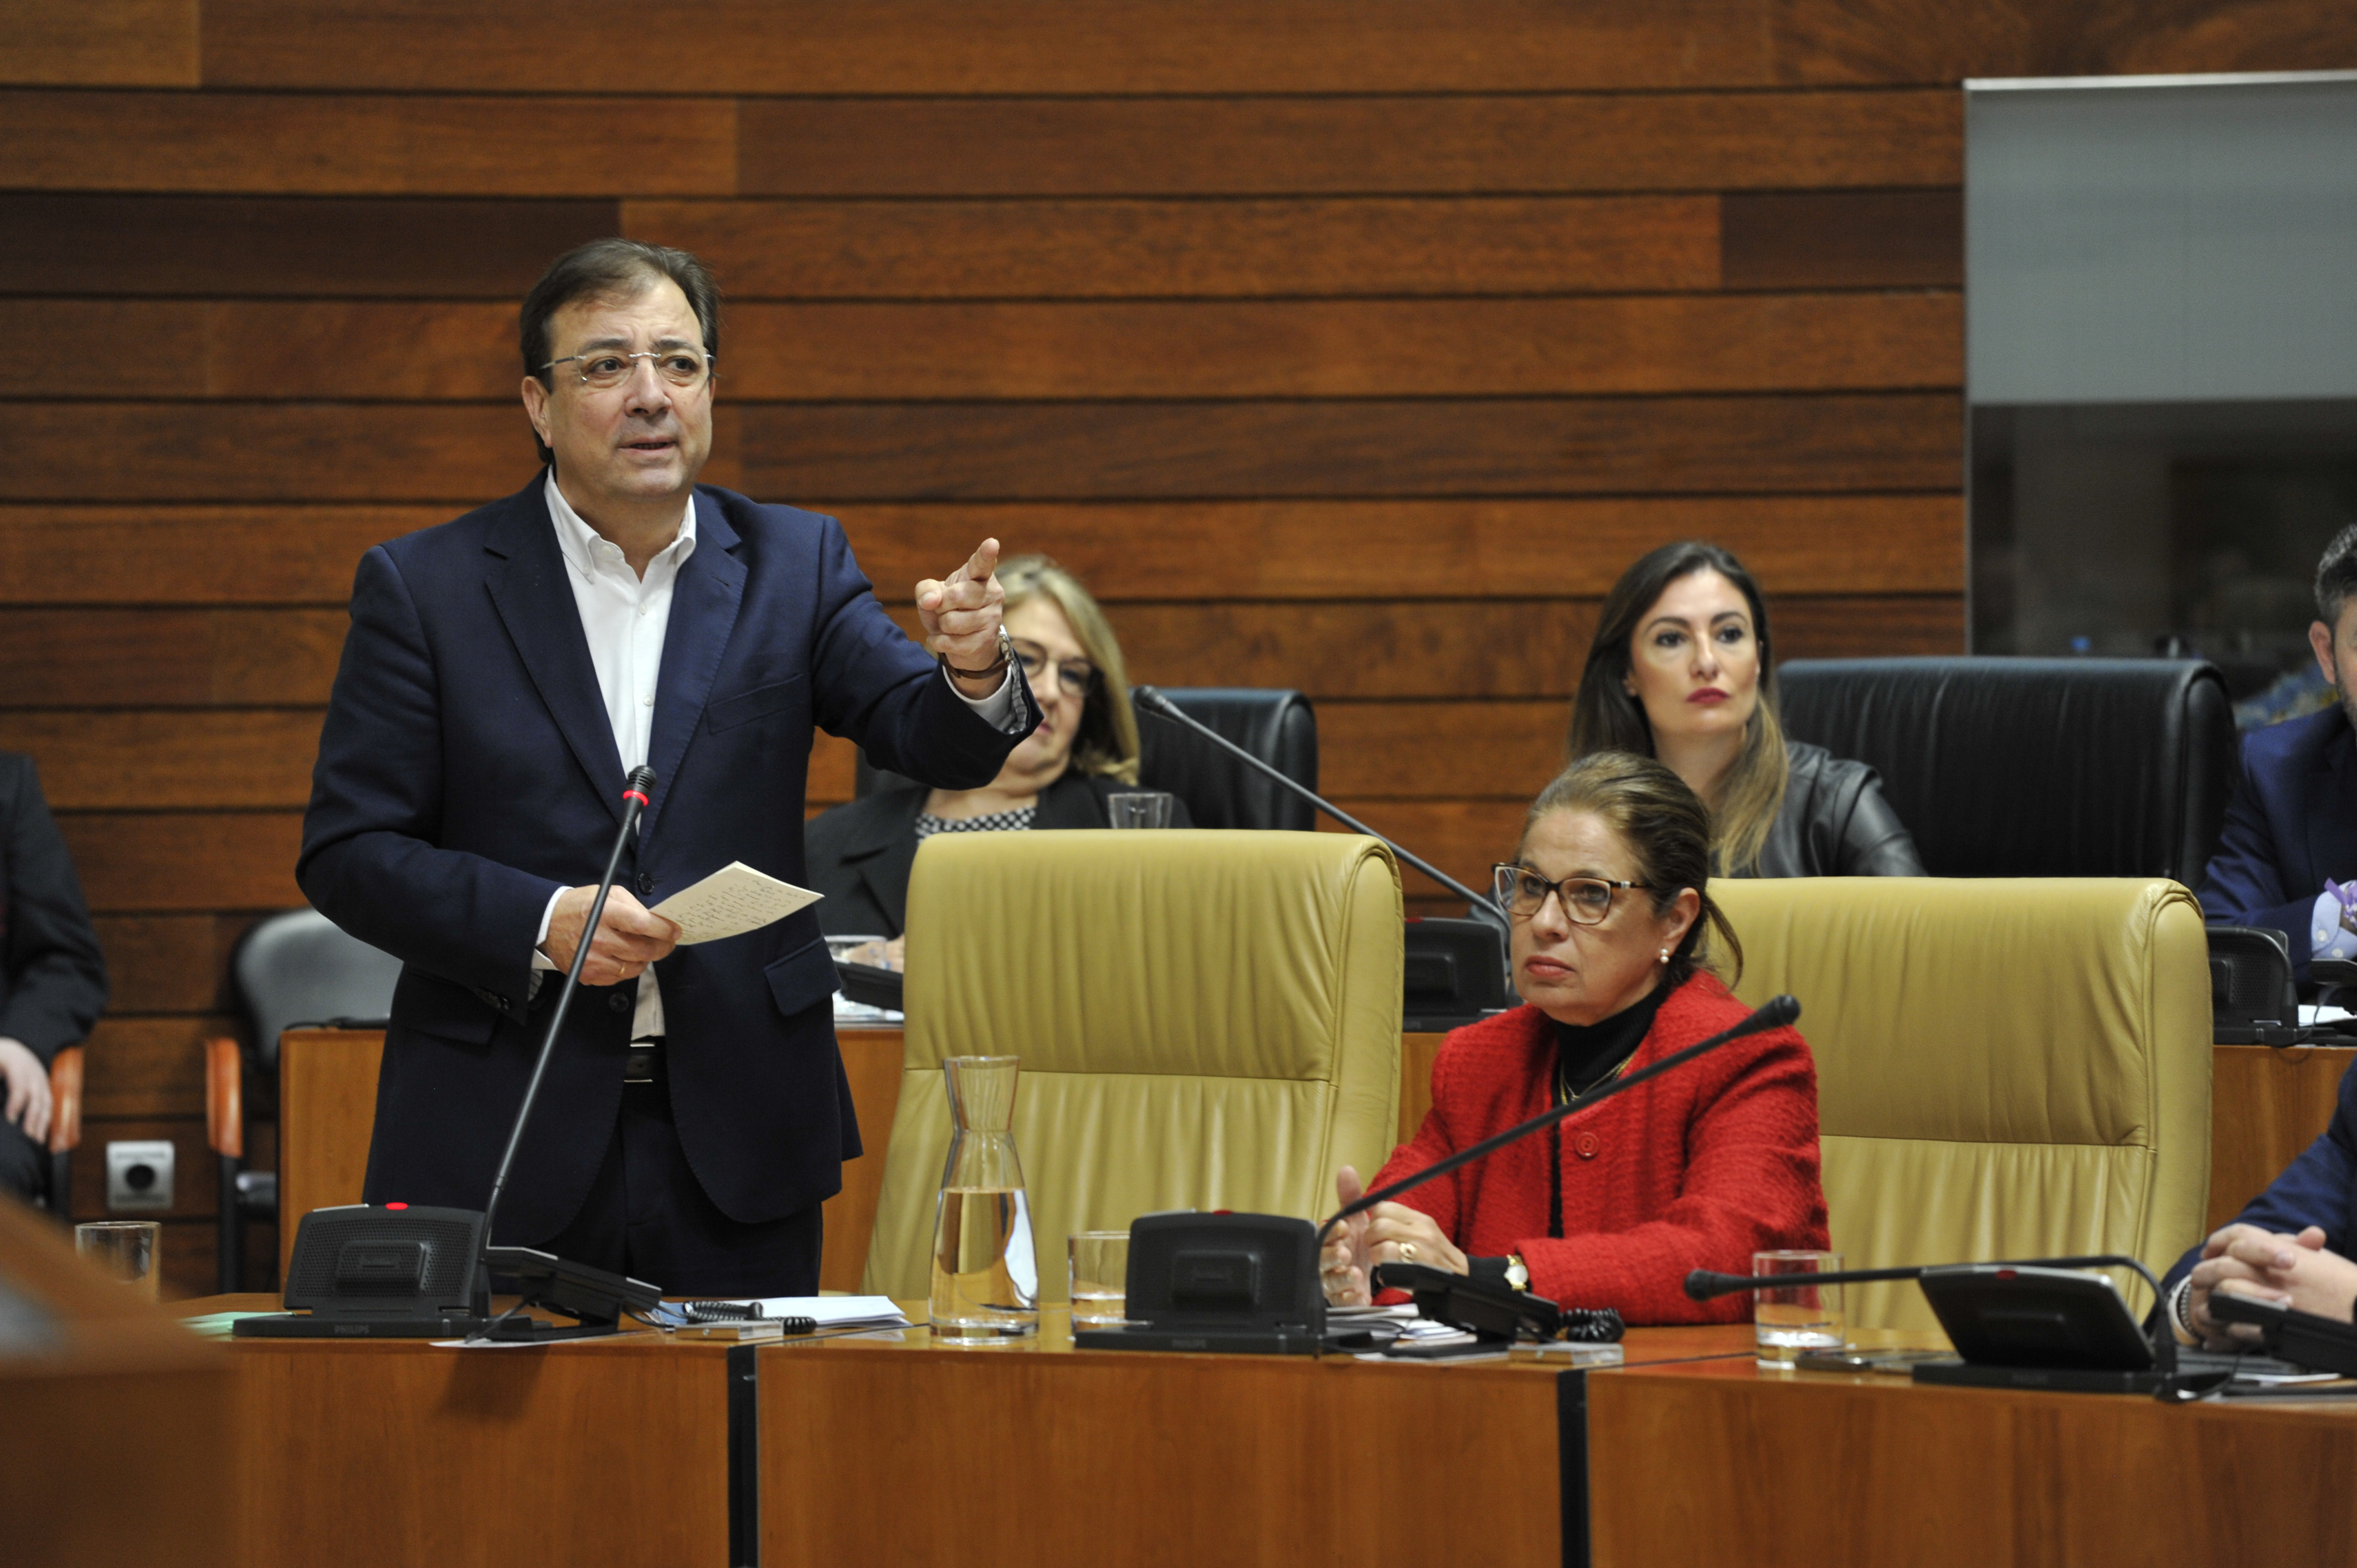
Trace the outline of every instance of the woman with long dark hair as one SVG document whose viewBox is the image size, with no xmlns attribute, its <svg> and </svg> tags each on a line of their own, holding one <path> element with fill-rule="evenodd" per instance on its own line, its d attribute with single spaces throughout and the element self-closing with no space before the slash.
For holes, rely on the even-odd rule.
<svg viewBox="0 0 2357 1568">
<path fill-rule="evenodd" d="M 1575 703 L 1568 746 L 1573 759 L 1609 750 L 1655 757 L 1678 774 L 1711 811 L 1716 866 L 1723 876 L 1924 875 L 1912 839 L 1888 803 L 1871 768 L 1785 736 L 1780 722 L 1768 612 L 1756 581 L 1731 553 L 1706 542 L 1686 541 L 1658 547 L 1626 570 L 1605 601 Z"/>
</svg>

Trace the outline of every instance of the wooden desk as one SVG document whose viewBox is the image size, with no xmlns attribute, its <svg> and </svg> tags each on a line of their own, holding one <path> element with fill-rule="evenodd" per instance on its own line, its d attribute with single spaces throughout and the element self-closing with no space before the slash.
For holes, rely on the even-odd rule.
<svg viewBox="0 0 2357 1568">
<path fill-rule="evenodd" d="M 643 1333 L 537 1348 L 473 1350 L 437 1348 L 424 1341 L 230 1341 L 222 1350 L 236 1370 L 231 1420 L 206 1440 L 237 1459 L 236 1562 L 254 1568 L 438 1564 L 506 1568 L 527 1563 L 731 1563 L 729 1345 Z M 275 1309 L 275 1298 L 252 1294 L 178 1303 L 183 1313 Z"/>
<path fill-rule="evenodd" d="M 1594 1568 L 1820 1568 L 2010 1564 L 2126 1565 L 2257 1563 L 2315 1564 L 2357 1561 L 2357 1494 L 2344 1483 L 2357 1469 L 2357 1402 L 2307 1405 L 2212 1402 L 2171 1408 L 2145 1397 L 1922 1388 L 1896 1378 L 1761 1371 L 1748 1359 L 1598 1371 L 1586 1377 L 1588 1513 Z"/>
<path fill-rule="evenodd" d="M 2217 1045 L 2213 1048 L 2212 1176 L 2208 1211 L 2211 1230 L 2229 1221 L 2328 1126 L 2335 1107 L 2340 1081 L 2357 1054 L 2357 1048 L 2318 1047 L 2271 1047 L 2263 1046 Z"/>
<path fill-rule="evenodd" d="M 921 1328 L 888 1342 L 844 1339 L 758 1351 L 761 1562 L 841 1565 L 995 1561 L 1185 1567 L 1254 1562 L 1552 1563 L 1565 1559 L 1564 1459 L 1559 1423 L 1577 1410 L 1580 1374 L 1528 1362 L 1444 1366 L 1364 1363 L 1353 1358 L 1224 1357 L 1072 1350 L 1064 1313 L 1049 1312 L 1038 1339 L 997 1348 L 936 1347 Z M 1752 1330 L 1745 1326 L 1631 1332 L 1625 1349 L 1631 1359 L 1751 1353 Z M 1660 1474 L 1691 1473 L 1681 1456 L 1662 1457 Z"/>
</svg>

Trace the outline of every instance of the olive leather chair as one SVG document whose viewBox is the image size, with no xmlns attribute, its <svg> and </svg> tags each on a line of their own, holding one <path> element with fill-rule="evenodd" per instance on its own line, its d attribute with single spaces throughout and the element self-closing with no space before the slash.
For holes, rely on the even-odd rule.
<svg viewBox="0 0 2357 1568">
<path fill-rule="evenodd" d="M 2203 1232 L 2209 1170 L 2211 1015 L 2203 918 L 2190 893 L 2166 879 L 1820 879 L 1717 881 L 1711 886 L 1745 950 L 1738 995 L 1755 1005 L 1781 992 L 1797 996 L 1818 1070 L 1824 1176 L 1834 1245 L 1850 1268 L 2109 1252 L 2135 1255 L 2160 1274 Z M 1849 1286 L 1848 1316 L 1854 1326 L 1935 1326 L 1914 1284 Z M 2147 1292 L 2127 1289 L 2136 1310 L 2149 1305 Z"/>
<path fill-rule="evenodd" d="M 920 848 L 909 886 L 904 1073 L 863 1288 L 903 1298 L 926 1296 L 935 1210 L 951 1129 L 941 1062 L 951 1055 L 1014 1055 L 1021 1059 L 1014 1122 L 1046 1302 L 1066 1299 L 1065 1239 L 1084 1229 L 1125 1229 L 1139 1214 L 1187 1207 L 1321 1218 L 1334 1207 L 1333 1171 L 1346 1162 L 1371 1176 L 1396 1142 L 1403 958 L 1402 893 L 1389 851 L 1367 837 L 1270 831 L 1045 832 L 936 835 Z"/>
</svg>

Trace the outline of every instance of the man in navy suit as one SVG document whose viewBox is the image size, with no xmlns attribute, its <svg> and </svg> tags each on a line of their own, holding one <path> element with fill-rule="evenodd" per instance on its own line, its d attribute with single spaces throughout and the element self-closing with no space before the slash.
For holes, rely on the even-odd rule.
<svg viewBox="0 0 2357 1568">
<path fill-rule="evenodd" d="M 817 1289 L 821 1207 L 861 1146 L 832 1027 L 833 968 L 813 909 L 737 938 L 676 948 L 677 929 L 649 908 L 735 860 L 787 881 L 803 881 L 804 787 L 814 725 L 855 739 L 881 766 L 952 789 L 985 784 L 1039 717 L 1001 630 L 996 541 L 916 596 L 930 652 L 903 636 L 875 600 L 835 520 L 694 484 L 708 454 L 718 341 L 717 289 L 685 252 L 610 239 L 560 257 L 523 302 L 522 397 L 546 468 L 512 497 L 367 552 L 356 576 L 349 634 L 323 730 L 297 873 L 307 897 L 341 928 L 402 959 L 380 1079 L 366 1198 L 480 1208 L 517 1109 L 561 972 L 586 939 L 590 954 L 496 1219 L 497 1237 L 694 1294 L 806 1294 Z M 626 773 L 644 762 L 658 779 L 597 930 L 585 934 L 587 909 L 619 823 Z"/>
<path fill-rule="evenodd" d="M 2208 865 L 2201 900 L 2211 920 L 2281 929 L 2288 936 L 2298 981 L 2307 986 L 2312 959 L 2357 957 L 2357 742 L 2352 742 L 2351 709 L 2357 676 L 2357 525 L 2337 535 L 2321 557 L 2314 587 L 2319 619 L 2309 628 L 2315 657 L 2341 699 L 2327 712 L 2266 727 L 2244 737 L 2220 851 Z M 2207 1311 L 2212 1290 L 2243 1291 L 2347 1320 L 2357 1306 L 2357 1264 L 2347 1256 L 2357 1245 L 2357 1076 L 2345 1075 L 2329 1129 L 2235 1219 L 2180 1260 L 2167 1280 L 2168 1309 L 2180 1338 L 2226 1347 L 2232 1338 Z"/>
<path fill-rule="evenodd" d="M 2357 683 L 2357 525 L 2342 530 L 2323 553 L 2314 585 L 2319 618 L 2309 628 L 2315 657 L 2340 700 L 2327 711 L 2259 729 L 2244 737 L 2219 850 L 2207 865 L 2201 900 L 2211 921 L 2276 929 L 2288 936 L 2296 979 L 2304 989 L 2309 984 L 2310 959 L 2357 957 L 2357 889 L 2343 885 L 2357 881 L 2357 740 L 2352 740 L 2352 714 Z"/>
</svg>

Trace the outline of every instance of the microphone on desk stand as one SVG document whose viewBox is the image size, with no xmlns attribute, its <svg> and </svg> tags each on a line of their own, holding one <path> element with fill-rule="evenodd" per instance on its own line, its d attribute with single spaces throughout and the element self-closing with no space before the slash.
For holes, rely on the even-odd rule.
<svg viewBox="0 0 2357 1568">
<path fill-rule="evenodd" d="M 1991 1347 L 1974 1343 L 1988 1337 L 1987 1324 L 2028 1329 L 2029 1337 L 2011 1349 L 2050 1352 L 2058 1342 L 2100 1342 L 2103 1323 L 2083 1310 L 2097 1304 L 2082 1292 L 2075 1300 L 2052 1294 L 2054 1281 L 2021 1271 L 2072 1271 L 2120 1266 L 2136 1272 L 2154 1293 L 2157 1307 L 2151 1332 L 2144 1337 L 2153 1363 L 2153 1396 L 2166 1403 L 2194 1400 L 2230 1380 L 2232 1372 L 2180 1373 L 2177 1342 L 2168 1320 L 2167 1294 L 2147 1264 L 2129 1255 L 2100 1254 L 1961 1264 L 1922 1265 L 1762 1276 L 1695 1270 L 1689 1273 L 1683 1287 L 1690 1299 L 1699 1302 L 1738 1292 L 1883 1282 L 1916 1281 L 1966 1362 L 1985 1362 L 1987 1369 L 1963 1375 L 1917 1379 L 1982 1385 L 2112 1389 L 2111 1380 L 2075 1383 L 2052 1366 L 2017 1368 L 1987 1361 Z M 1990 1320 L 1975 1318 L 1994 1304 Z M 2117 1302 L 2106 1284 L 2100 1294 Z"/>
<path fill-rule="evenodd" d="M 492 1246 L 491 1236 L 498 1207 L 619 870 L 657 779 L 652 768 L 642 766 L 631 771 L 624 791 L 622 820 L 573 958 L 549 1016 L 539 1051 L 492 1184 L 482 1219 L 477 1270 L 477 1312 L 483 1324 L 470 1337 L 541 1341 L 617 1332 L 623 1310 L 650 1311 L 661 1298 L 661 1288 L 605 1271 L 565 1261 L 535 1249 Z M 493 1266 L 520 1277 L 523 1295 L 518 1305 L 495 1319 L 489 1315 L 489 1272 Z M 541 1305 L 578 1318 L 576 1327 L 551 1326 L 522 1315 L 522 1307 Z"/>
<path fill-rule="evenodd" d="M 1132 702 L 1185 726 L 1313 806 L 1352 832 L 1368 836 L 1388 846 L 1396 857 L 1469 902 L 1471 917 L 1491 926 L 1504 937 L 1511 929 L 1507 917 L 1492 898 L 1477 892 L 1350 814 L 1189 714 L 1153 685 L 1142 684 L 1130 687 Z"/>
</svg>

